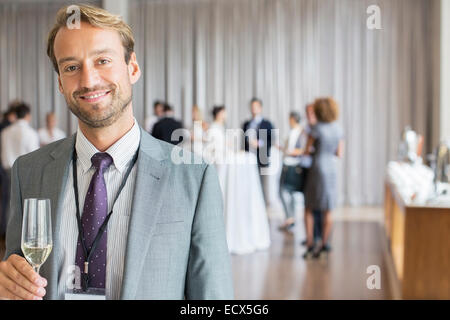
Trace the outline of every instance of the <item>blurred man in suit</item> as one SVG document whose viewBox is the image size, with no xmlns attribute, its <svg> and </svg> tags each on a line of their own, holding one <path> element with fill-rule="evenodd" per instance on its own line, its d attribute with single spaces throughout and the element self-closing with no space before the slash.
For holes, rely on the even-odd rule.
<svg viewBox="0 0 450 320">
<path fill-rule="evenodd" d="M 154 126 L 158 121 L 164 117 L 164 104 L 162 101 L 156 100 L 153 105 L 153 115 L 150 116 L 145 119 L 145 129 L 150 135 L 152 131 Z"/>
<path fill-rule="evenodd" d="M 132 85 L 138 81 L 141 73 L 134 50 L 134 40 L 131 29 L 121 18 L 99 8 L 87 5 L 78 5 L 81 21 L 79 28 L 67 28 L 70 12 L 64 7 L 58 11 L 56 21 L 48 37 L 47 52 L 58 75 L 59 89 L 72 113 L 78 117 L 78 131 L 70 137 L 53 143 L 17 159 L 12 170 L 11 218 L 7 230 L 5 260 L 0 263 L 0 298 L 13 299 L 62 299 L 86 293 L 103 293 L 99 296 L 108 299 L 233 299 L 231 265 L 226 241 L 220 184 L 214 168 L 202 161 L 197 164 L 175 164 L 171 157 L 173 148 L 178 154 L 184 152 L 180 148 L 153 138 L 139 126 L 133 114 Z M 54 228 L 52 252 L 37 274 L 23 257 L 21 249 L 22 205 L 25 198 L 50 198 L 52 209 L 52 224 Z M 82 273 L 81 292 L 73 291 L 79 285 L 67 274 L 74 269 Z"/>
<path fill-rule="evenodd" d="M 152 136 L 163 141 L 177 145 L 183 141 L 183 137 L 179 135 L 172 136 L 174 132 L 179 129 L 183 129 L 182 123 L 174 118 L 174 114 L 173 109 L 169 104 L 165 104 L 164 109 L 164 117 L 157 122 L 154 126 L 152 132 Z"/>
<path fill-rule="evenodd" d="M 256 153 L 258 168 L 267 168 L 270 164 L 270 154 L 272 143 L 272 132 L 273 126 L 271 122 L 263 118 L 262 113 L 262 101 L 257 98 L 253 98 L 250 102 L 250 110 L 253 118 L 245 122 L 243 126 L 244 136 L 244 145 L 245 151 Z M 266 204 L 268 199 L 265 184 L 266 179 L 264 175 L 262 175 L 262 170 L 259 171 Z"/>
<path fill-rule="evenodd" d="M 264 119 L 262 115 L 262 101 L 257 98 L 253 98 L 250 103 L 250 107 L 252 118 L 244 123 L 243 128 L 245 135 L 245 146 L 244 144 L 245 151 L 253 151 L 257 153 L 258 165 L 260 167 L 269 167 L 270 150 L 272 145 L 271 131 L 273 127 L 272 123 L 268 120 Z"/>
</svg>

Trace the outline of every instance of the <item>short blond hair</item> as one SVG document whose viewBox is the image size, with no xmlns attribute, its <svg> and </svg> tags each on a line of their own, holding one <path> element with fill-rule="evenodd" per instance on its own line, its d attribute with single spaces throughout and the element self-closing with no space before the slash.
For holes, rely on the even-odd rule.
<svg viewBox="0 0 450 320">
<path fill-rule="evenodd" d="M 80 12 L 80 20 L 86 22 L 95 27 L 106 29 L 116 30 L 120 35 L 125 51 L 125 61 L 128 65 L 132 52 L 134 52 L 134 38 L 130 26 L 124 22 L 120 16 L 112 14 L 105 10 L 91 5 L 81 4 L 76 7 L 78 7 Z M 61 8 L 56 15 L 56 21 L 48 36 L 47 43 L 47 53 L 54 66 L 55 70 L 59 75 L 59 70 L 55 55 L 54 54 L 54 43 L 56 35 L 59 29 L 67 26 L 67 22 L 73 13 L 70 9 L 67 13 L 69 5 Z"/>
<path fill-rule="evenodd" d="M 339 109 L 338 105 L 334 99 L 332 98 L 326 97 L 328 98 L 319 98 L 315 100 L 314 105 L 314 112 L 318 121 L 321 122 L 329 123 L 334 121 L 338 119 L 339 113 Z"/>
</svg>

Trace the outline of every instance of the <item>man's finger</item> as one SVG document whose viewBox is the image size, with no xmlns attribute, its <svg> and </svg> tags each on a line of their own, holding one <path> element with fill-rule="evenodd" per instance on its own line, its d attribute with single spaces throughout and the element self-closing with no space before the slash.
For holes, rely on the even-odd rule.
<svg viewBox="0 0 450 320">
<path fill-rule="evenodd" d="M 35 295 L 21 287 L 20 285 L 14 282 L 10 279 L 5 277 L 2 282 L 2 285 L 6 288 L 9 293 L 21 299 L 30 300 L 42 300 L 42 297 L 35 296 Z"/>
<path fill-rule="evenodd" d="M 6 276 L 11 280 L 23 288 L 27 291 L 37 296 L 42 297 L 44 296 L 46 292 L 43 288 L 43 286 L 39 286 L 31 282 L 14 268 L 13 266 L 6 271 Z"/>
<path fill-rule="evenodd" d="M 21 298 L 13 294 L 6 289 L 0 287 L 0 300 L 22 300 Z"/>
<path fill-rule="evenodd" d="M 35 284 L 39 286 L 45 287 L 47 285 L 47 281 L 43 278 L 38 275 L 28 263 L 24 258 L 17 255 L 15 255 L 15 257 L 11 259 L 11 262 L 18 272 L 19 272 L 24 276 L 30 281 Z"/>
</svg>

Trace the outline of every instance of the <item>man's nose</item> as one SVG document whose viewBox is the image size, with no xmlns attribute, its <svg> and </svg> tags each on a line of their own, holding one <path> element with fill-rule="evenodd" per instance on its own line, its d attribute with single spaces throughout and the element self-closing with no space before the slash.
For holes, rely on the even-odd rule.
<svg viewBox="0 0 450 320">
<path fill-rule="evenodd" d="M 89 63 L 84 63 L 82 67 L 81 74 L 80 83 L 80 87 L 91 88 L 95 87 L 99 82 L 99 75 L 97 71 L 93 65 Z"/>
</svg>

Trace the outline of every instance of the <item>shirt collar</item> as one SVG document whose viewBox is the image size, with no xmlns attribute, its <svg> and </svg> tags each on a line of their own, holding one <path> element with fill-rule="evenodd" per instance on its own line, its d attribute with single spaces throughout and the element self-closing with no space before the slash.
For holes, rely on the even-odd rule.
<svg viewBox="0 0 450 320">
<path fill-rule="evenodd" d="M 113 164 L 118 171 L 122 173 L 126 168 L 127 164 L 131 161 L 140 144 L 140 131 L 136 119 L 134 119 L 134 126 L 121 138 L 109 148 L 105 152 L 109 154 L 113 159 Z M 77 158 L 80 162 L 83 174 L 87 172 L 92 166 L 91 159 L 94 154 L 100 152 L 84 135 L 78 126 L 75 147 L 77 154 Z"/>
<path fill-rule="evenodd" d="M 256 115 L 252 120 L 252 122 L 258 123 L 259 124 L 263 119 L 264 118 L 260 115 Z"/>
<path fill-rule="evenodd" d="M 18 119 L 15 123 L 18 125 L 29 125 L 28 121 L 24 119 Z"/>
</svg>

